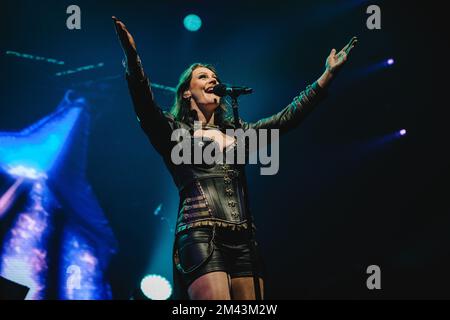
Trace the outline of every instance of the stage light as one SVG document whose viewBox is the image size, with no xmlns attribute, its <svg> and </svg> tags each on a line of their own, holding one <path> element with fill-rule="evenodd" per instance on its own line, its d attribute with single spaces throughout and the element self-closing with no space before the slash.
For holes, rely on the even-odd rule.
<svg viewBox="0 0 450 320">
<path fill-rule="evenodd" d="M 189 31 L 194 32 L 199 30 L 202 24 L 200 17 L 194 14 L 188 14 L 184 19 L 184 24 L 185 28 Z"/>
<path fill-rule="evenodd" d="M 387 64 L 389 65 L 393 65 L 394 63 L 394 59 L 391 58 L 387 60 Z"/>
<path fill-rule="evenodd" d="M 407 134 L 405 133 L 407 133 L 405 129 L 401 129 L 399 132 L 400 135 L 403 136 Z"/>
<path fill-rule="evenodd" d="M 72 92 L 68 91 L 54 113 L 47 116 L 19 132 L 0 132 L 0 174 L 16 180 L 5 193 L 0 194 L 0 219 L 7 215 L 11 218 L 9 230 L 4 234 L 0 249 L 0 276 L 30 288 L 26 299 L 38 300 L 53 297 L 60 299 L 112 299 L 111 289 L 104 275 L 110 259 L 116 248 L 115 240 L 102 211 L 85 178 L 87 137 L 89 130 L 89 118 L 86 101 L 82 96 L 74 100 L 70 98 Z M 60 274 L 49 287 L 49 279 L 53 279 L 49 272 L 50 261 L 56 264 Z M 62 240 L 62 244 L 53 245 L 54 239 Z M 50 255 L 60 257 L 59 261 L 51 260 Z M 23 204 L 16 205 L 16 199 L 22 199 Z M 22 183 L 28 187 L 18 190 Z M 54 237 L 55 233 L 63 237 Z"/>
<path fill-rule="evenodd" d="M 83 233 L 79 231 L 77 227 L 69 226 L 64 229 L 61 248 L 62 252 L 60 263 L 61 268 L 59 277 L 61 286 L 60 287 L 59 298 L 65 300 L 99 300 L 108 298 L 109 294 L 103 285 L 104 281 L 101 266 L 101 262 L 96 255 L 95 249 Z"/>
<path fill-rule="evenodd" d="M 11 166 L 7 168 L 7 172 L 12 176 L 17 177 L 22 177 L 35 180 L 43 178 L 43 179 L 47 179 L 47 175 L 43 172 L 41 172 L 32 167 L 22 166 L 23 165 L 19 165 L 17 166 Z"/>
<path fill-rule="evenodd" d="M 18 132 L 0 132 L 0 165 L 5 166 L 11 175 L 22 176 L 34 179 L 44 176 L 51 170 L 64 150 L 65 142 L 71 137 L 72 128 L 76 126 L 77 121 L 79 120 L 82 109 L 73 107 L 58 111 L 40 120 L 36 123 Z"/>
<path fill-rule="evenodd" d="M 13 51 L 8 50 L 7 52 L 6 50 L 6 55 L 10 55 L 15 56 L 19 58 L 34 60 L 39 61 L 43 61 L 45 62 L 54 64 L 63 65 L 65 64 L 64 61 L 60 61 L 52 58 L 48 58 L 40 56 L 30 55 L 32 54 L 21 53 Z"/>
<path fill-rule="evenodd" d="M 60 76 L 67 75 L 80 72 L 83 71 L 89 70 L 96 69 L 100 68 L 104 66 L 104 64 L 105 63 L 101 62 L 94 65 L 88 65 L 80 67 L 73 69 L 71 69 L 55 73 L 55 76 Z"/>
<path fill-rule="evenodd" d="M 172 287 L 168 280 L 163 277 L 159 275 L 153 275 L 147 275 L 142 279 L 140 287 L 142 292 L 148 299 L 155 300 L 167 300 L 172 293 Z"/>
<path fill-rule="evenodd" d="M 35 182 L 28 196 L 26 208 L 15 219 L 13 226 L 7 233 L 1 247 L 2 255 L 1 254 L 0 272 L 1 276 L 25 286 L 30 289 L 25 299 L 38 300 L 45 298 L 45 286 L 48 275 L 48 243 L 51 230 L 52 218 L 49 211 L 45 207 L 45 203 L 51 196 L 48 187 L 43 186 L 41 182 Z"/>
<path fill-rule="evenodd" d="M 162 207 L 162 203 L 160 203 L 154 211 L 154 215 L 156 216 L 160 214 Z"/>
</svg>

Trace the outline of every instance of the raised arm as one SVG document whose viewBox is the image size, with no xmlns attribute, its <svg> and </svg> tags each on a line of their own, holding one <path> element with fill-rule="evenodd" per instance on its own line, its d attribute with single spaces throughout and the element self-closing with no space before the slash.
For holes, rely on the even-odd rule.
<svg viewBox="0 0 450 320">
<path fill-rule="evenodd" d="M 348 55 L 356 44 L 357 38 L 353 37 L 345 47 L 340 52 L 336 54 L 336 50 L 332 48 L 330 55 L 326 58 L 325 70 L 318 80 L 304 90 L 286 107 L 279 112 L 271 116 L 252 123 L 243 123 L 244 130 L 249 129 L 279 129 L 281 134 L 290 130 L 300 124 L 313 109 L 326 95 L 326 90 L 330 83 L 342 66 L 347 60 Z"/>
<path fill-rule="evenodd" d="M 333 78 L 338 72 L 347 60 L 349 54 L 354 47 L 357 43 L 357 37 L 352 37 L 347 45 L 343 47 L 340 52 L 336 54 L 336 49 L 332 49 L 329 56 L 327 57 L 325 67 L 325 71 L 317 81 L 320 87 L 325 88 L 327 87 Z"/>
<path fill-rule="evenodd" d="M 173 123 L 156 104 L 151 88 L 150 83 L 144 71 L 139 55 L 138 55 L 135 41 L 123 22 L 113 16 L 112 17 L 117 35 L 125 56 L 124 64 L 126 68 L 126 77 L 135 112 L 142 128 L 149 138 L 151 142 L 160 153 L 164 153 L 169 150 L 166 150 L 170 143 L 170 136 L 173 129 Z"/>
</svg>

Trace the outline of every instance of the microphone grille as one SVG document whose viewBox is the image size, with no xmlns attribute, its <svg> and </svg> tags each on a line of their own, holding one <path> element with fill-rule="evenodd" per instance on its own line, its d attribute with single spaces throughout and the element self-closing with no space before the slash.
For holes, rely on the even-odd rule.
<svg viewBox="0 0 450 320">
<path fill-rule="evenodd" d="M 226 90 L 227 86 L 223 84 L 217 84 L 213 89 L 213 93 L 221 97 L 225 96 L 226 94 Z"/>
</svg>

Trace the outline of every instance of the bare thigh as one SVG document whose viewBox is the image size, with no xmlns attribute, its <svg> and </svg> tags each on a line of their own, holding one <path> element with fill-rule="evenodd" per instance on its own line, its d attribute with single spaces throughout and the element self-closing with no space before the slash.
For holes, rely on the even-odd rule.
<svg viewBox="0 0 450 320">
<path fill-rule="evenodd" d="M 253 277 L 238 277 L 231 279 L 231 288 L 232 296 L 233 300 L 256 300 L 254 288 Z M 264 282 L 262 278 L 259 278 L 260 285 L 261 291 L 261 298 L 265 297 L 264 296 Z"/>
<path fill-rule="evenodd" d="M 203 275 L 192 282 L 188 289 L 189 298 L 192 300 L 231 300 L 230 291 L 230 280 L 229 275 L 225 272 L 219 271 L 217 272 L 213 272 Z"/>
</svg>

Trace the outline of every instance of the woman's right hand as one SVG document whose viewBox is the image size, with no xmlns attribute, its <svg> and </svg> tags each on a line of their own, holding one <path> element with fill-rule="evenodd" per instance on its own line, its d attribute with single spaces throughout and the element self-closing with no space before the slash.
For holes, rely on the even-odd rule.
<svg viewBox="0 0 450 320">
<path fill-rule="evenodd" d="M 117 18 L 114 16 L 112 16 L 115 28 L 117 34 L 122 48 L 127 58 L 137 57 L 137 52 L 136 45 L 134 39 L 127 29 L 123 22 L 122 22 Z"/>
</svg>

